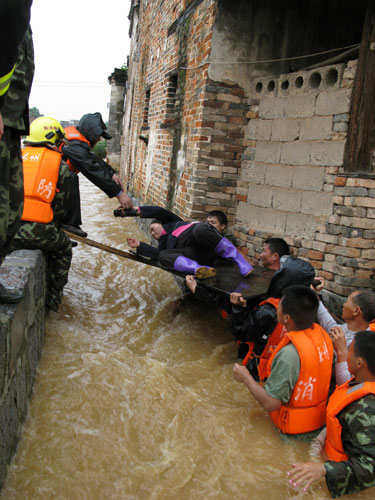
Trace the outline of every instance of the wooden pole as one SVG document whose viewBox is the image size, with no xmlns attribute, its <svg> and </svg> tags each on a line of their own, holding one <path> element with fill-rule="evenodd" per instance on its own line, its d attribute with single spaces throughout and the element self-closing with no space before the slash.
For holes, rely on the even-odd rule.
<svg viewBox="0 0 375 500">
<path fill-rule="evenodd" d="M 104 244 L 95 241 L 90 239 L 79 236 L 66 230 L 63 231 L 69 236 L 70 240 L 71 239 L 79 242 L 99 249 L 134 261 L 141 262 L 136 255 L 130 252 L 120 250 Z"/>
</svg>

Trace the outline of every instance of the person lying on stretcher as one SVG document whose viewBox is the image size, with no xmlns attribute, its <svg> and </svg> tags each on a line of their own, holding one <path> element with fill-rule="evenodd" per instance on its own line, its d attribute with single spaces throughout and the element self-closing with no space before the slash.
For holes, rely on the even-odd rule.
<svg viewBox="0 0 375 500">
<path fill-rule="evenodd" d="M 141 206 L 134 210 L 122 211 L 123 216 L 137 216 L 154 219 L 150 226 L 151 236 L 159 242 L 157 248 L 133 238 L 128 238 L 127 242 L 131 248 L 136 248 L 137 254 L 148 257 L 158 259 L 162 266 L 187 274 L 192 274 L 201 279 L 209 278 L 216 275 L 216 270 L 211 266 L 217 257 L 233 260 L 238 265 L 241 276 L 247 276 L 252 272 L 253 267 L 228 239 L 222 236 L 221 232 L 225 229 L 227 221 L 225 214 L 220 211 L 213 211 L 208 214 L 205 222 L 196 221 L 192 222 L 185 221 L 175 214 L 161 207 L 155 206 Z"/>
</svg>

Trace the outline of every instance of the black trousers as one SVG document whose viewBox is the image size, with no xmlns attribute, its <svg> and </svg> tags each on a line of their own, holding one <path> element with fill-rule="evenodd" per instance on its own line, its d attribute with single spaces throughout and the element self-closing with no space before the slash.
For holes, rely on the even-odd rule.
<svg viewBox="0 0 375 500">
<path fill-rule="evenodd" d="M 66 208 L 64 217 L 62 223 L 64 225 L 79 226 L 82 224 L 81 215 L 80 190 L 79 192 L 79 176 L 75 173 L 71 171 L 71 179 L 70 192 L 68 200 L 66 204 Z"/>
<path fill-rule="evenodd" d="M 184 256 L 196 261 L 202 265 L 212 265 L 217 256 L 214 250 L 222 238 L 219 232 L 212 226 L 205 222 L 200 222 L 192 226 L 178 238 L 176 248 L 168 250 L 161 251 L 158 258 L 159 262 L 165 267 L 173 268 L 175 260 L 180 256 Z"/>
</svg>

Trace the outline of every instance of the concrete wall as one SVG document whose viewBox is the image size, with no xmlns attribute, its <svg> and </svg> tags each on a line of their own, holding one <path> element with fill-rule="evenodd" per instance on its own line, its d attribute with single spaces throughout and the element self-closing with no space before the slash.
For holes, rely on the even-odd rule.
<svg viewBox="0 0 375 500">
<path fill-rule="evenodd" d="M 249 121 L 245 129 L 245 143 L 247 147 L 243 158 L 237 193 L 241 198 L 238 205 L 235 234 L 251 256 L 258 257 L 264 240 L 271 235 L 283 236 L 291 245 L 295 254 L 308 259 L 328 282 L 327 289 L 344 296 L 359 287 L 374 288 L 375 247 L 374 243 L 375 175 L 346 174 L 343 167 L 346 138 L 349 120 L 351 90 L 355 76 L 356 60 L 347 63 L 272 77 L 255 79 L 250 99 Z"/>
<path fill-rule="evenodd" d="M 44 333 L 45 299 L 46 286 L 45 281 L 45 261 L 41 251 L 21 250 L 12 253 L 5 260 L 0 269 L 1 283 L 17 289 L 24 289 L 25 295 L 23 301 L 16 305 L 6 305 L 0 304 L 0 488 L 4 480 L 8 465 L 16 449 L 28 408 L 28 401 L 31 395 L 38 360 L 40 356 Z"/>
</svg>

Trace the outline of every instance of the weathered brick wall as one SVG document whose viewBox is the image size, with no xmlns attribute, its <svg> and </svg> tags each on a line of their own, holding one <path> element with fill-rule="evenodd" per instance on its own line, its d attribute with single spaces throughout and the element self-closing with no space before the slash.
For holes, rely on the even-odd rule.
<svg viewBox="0 0 375 500">
<path fill-rule="evenodd" d="M 184 218 L 198 219 L 211 209 L 220 209 L 226 212 L 240 246 L 251 256 L 258 257 L 265 239 L 273 234 L 283 237 L 291 244 L 294 253 L 309 260 L 328 281 L 328 290 L 342 295 L 359 286 L 373 286 L 374 213 L 373 176 L 365 179 L 345 174 L 343 165 L 352 89 L 357 61 L 275 76 L 249 79 L 245 89 L 236 84 L 237 69 L 231 66 L 230 77 L 224 81 L 213 80 L 211 75 L 221 75 L 215 60 L 210 62 L 213 48 L 217 58 L 221 39 L 213 40 L 218 3 L 213 0 L 185 2 L 166 0 L 162 2 L 139 2 L 138 30 L 133 23 L 132 43 L 134 47 L 129 66 L 131 99 L 127 100 L 127 128 L 124 132 L 122 176 L 126 178 L 136 197 L 144 203 L 158 204 L 172 209 Z M 190 15 L 184 17 L 187 5 L 196 5 Z M 348 191 L 358 187 L 362 191 Z"/>
<path fill-rule="evenodd" d="M 2 265 L 0 271 L 2 283 L 17 289 L 24 289 L 25 297 L 19 304 L 13 305 L 0 304 L 0 488 L 4 480 L 9 462 L 16 449 L 21 432 L 22 426 L 27 414 L 28 402 L 32 389 L 44 335 L 44 320 L 46 283 L 45 274 L 45 260 L 41 251 L 19 250 L 9 255 Z"/>
<path fill-rule="evenodd" d="M 204 86 L 207 81 L 207 66 L 198 67 L 208 59 L 216 2 L 212 0 L 205 0 L 196 7 L 188 18 L 184 20 L 168 35 L 168 30 L 190 3 L 166 0 L 161 4 L 154 2 L 140 2 L 139 20 L 140 18 L 137 49 L 129 61 L 130 86 L 132 86 L 132 102 L 127 102 L 132 106 L 131 129 L 124 140 L 122 174 L 137 197 L 148 203 L 173 206 L 175 211 L 187 217 L 192 215 L 193 211 L 197 212 L 197 204 L 193 202 L 196 195 L 190 190 L 192 177 L 200 175 L 197 163 L 200 147 L 197 138 L 202 127 L 204 105 Z M 175 95 L 171 94 L 171 82 L 174 78 L 177 84 Z M 145 104 L 149 92 L 149 103 Z M 136 63 L 136 73 L 132 72 Z M 199 69 L 182 69 L 187 67 Z"/>
</svg>

